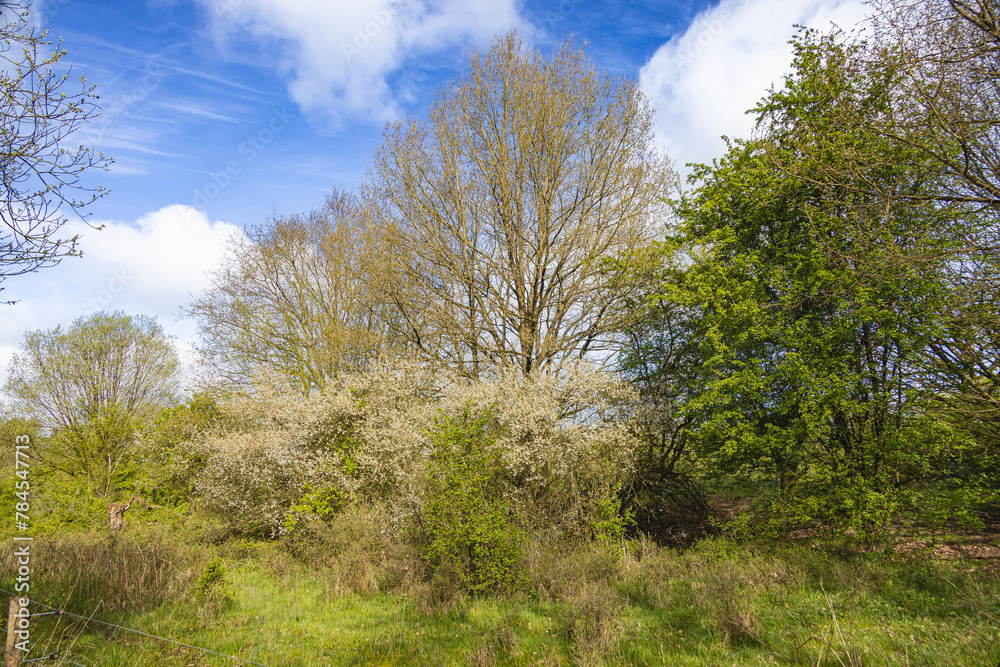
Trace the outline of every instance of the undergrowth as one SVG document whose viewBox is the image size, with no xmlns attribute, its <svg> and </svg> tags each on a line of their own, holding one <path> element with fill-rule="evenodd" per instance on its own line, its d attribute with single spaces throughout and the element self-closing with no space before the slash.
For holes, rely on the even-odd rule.
<svg viewBox="0 0 1000 667">
<path fill-rule="evenodd" d="M 966 561 L 827 551 L 806 545 L 704 540 L 683 551 L 662 548 L 649 541 L 560 541 L 538 533 L 525 543 L 518 588 L 504 595 L 441 593 L 419 550 L 372 529 L 371 517 L 359 512 L 323 532 L 276 541 L 193 541 L 184 549 L 152 530 L 118 536 L 74 535 L 37 539 L 32 548 L 32 588 L 38 600 L 115 624 L 270 665 L 977 665 L 999 662 L 1000 582 L 996 572 Z M 67 617 L 36 618 L 32 637 L 39 649 L 56 649 L 79 665 L 232 665 L 231 660 Z M 9 548 L 3 555 L 4 572 L 13 572 Z M 7 574 L 3 583 L 8 591 L 14 580 Z"/>
</svg>

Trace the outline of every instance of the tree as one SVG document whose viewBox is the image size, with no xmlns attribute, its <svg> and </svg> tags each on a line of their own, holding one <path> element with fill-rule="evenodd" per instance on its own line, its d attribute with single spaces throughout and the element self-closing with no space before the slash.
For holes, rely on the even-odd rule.
<svg viewBox="0 0 1000 667">
<path fill-rule="evenodd" d="M 934 207 L 911 206 L 937 186 L 913 148 L 870 129 L 893 121 L 899 69 L 855 69 L 858 47 L 807 31 L 795 44 L 794 72 L 758 106 L 758 137 L 733 143 L 723 159 L 696 169 L 692 182 L 698 186 L 677 203 L 681 224 L 671 240 L 681 252 L 661 278 L 653 303 L 665 302 L 679 341 L 661 326 L 637 330 L 641 342 L 624 359 L 641 372 L 645 366 L 694 388 L 677 404 L 702 467 L 753 484 L 763 504 L 745 518 L 770 520 L 776 530 L 807 524 L 874 537 L 905 510 L 924 520 L 939 511 L 954 516 L 968 509 L 945 499 L 950 484 L 966 499 L 975 482 L 961 477 L 959 461 L 973 451 L 967 434 L 925 416 L 917 388 L 923 373 L 917 361 L 938 334 L 936 316 L 952 294 L 946 271 L 958 238 L 938 231 L 940 219 Z M 685 377 L 674 361 L 678 353 L 696 356 L 698 371 Z M 931 487 L 944 503 L 918 500 Z M 862 186 L 877 181 L 888 197 Z M 849 114 L 866 122 L 840 123 Z M 899 257 L 919 257 L 922 261 L 900 262 Z"/>
<path fill-rule="evenodd" d="M 122 476 L 134 443 L 136 431 L 142 423 L 155 417 L 163 407 L 173 402 L 177 386 L 178 358 L 170 339 L 152 317 L 100 312 L 86 318 L 79 318 L 65 330 L 60 327 L 26 333 L 19 352 L 11 360 L 4 390 L 19 413 L 35 419 L 53 434 L 45 450 L 38 452 L 51 467 L 68 475 L 85 479 L 93 491 L 105 496 L 112 492 Z"/>
<path fill-rule="evenodd" d="M 700 345 L 705 321 L 701 308 L 664 293 L 664 288 L 677 288 L 689 268 L 683 260 L 683 246 L 676 237 L 650 245 L 647 256 L 638 262 L 625 261 L 616 266 L 615 279 L 629 285 L 632 293 L 616 306 L 631 312 L 632 317 L 621 334 L 617 359 L 618 370 L 639 390 L 640 402 L 630 424 L 641 442 L 636 455 L 636 478 L 625 494 L 625 501 L 633 513 L 637 529 L 661 542 L 685 542 L 699 538 L 708 527 L 709 511 L 704 491 L 694 473 L 692 435 L 699 420 L 691 404 L 705 389 Z"/>
<path fill-rule="evenodd" d="M 873 68 L 895 67 L 902 75 L 894 92 L 896 112 L 894 124 L 869 124 L 881 134 L 916 149 L 914 156 L 940 176 L 937 189 L 911 201 L 929 199 L 970 212 L 985 213 L 995 225 L 1000 206 L 1000 139 L 996 130 L 1000 125 L 1000 78 L 995 65 L 1000 46 L 1000 24 L 995 0 L 876 0 L 873 4 L 873 39 L 863 54 L 863 65 Z M 979 245 L 984 249 L 997 245 L 996 228 L 989 243 Z"/>
<path fill-rule="evenodd" d="M 866 42 L 834 36 L 813 43 L 815 57 L 839 57 L 843 68 L 854 73 L 857 81 L 881 82 L 879 94 L 885 113 L 870 114 L 866 104 L 872 97 L 841 90 L 841 103 L 814 114 L 799 114 L 785 130 L 783 142 L 801 156 L 794 164 L 773 163 L 780 169 L 790 168 L 856 214 L 859 221 L 880 219 L 878 211 L 909 209 L 925 221 L 925 243 L 919 252 L 877 239 L 882 248 L 873 255 L 871 243 L 841 250 L 852 258 L 859 272 L 871 275 L 917 264 L 939 272 L 949 289 L 949 298 L 940 300 L 938 310 L 913 324 L 937 329 L 933 340 L 921 351 L 921 384 L 936 403 L 936 412 L 995 441 L 1000 432 L 1000 369 L 996 361 L 1000 352 L 1000 169 L 1000 78 L 996 65 L 1000 36 L 996 5 L 992 0 L 875 0 L 871 39 Z M 771 121 L 782 123 L 783 106 L 771 104 L 758 109 Z M 829 132 L 830 128 L 853 128 L 853 136 L 864 135 L 869 141 L 843 144 L 844 132 Z M 854 237 L 874 239 L 870 228 L 853 230 Z M 885 153 L 885 145 L 895 146 L 894 153 Z"/>
<path fill-rule="evenodd" d="M 393 346 L 383 321 L 392 317 L 371 293 L 365 280 L 367 246 L 361 225 L 359 203 L 351 193 L 333 191 L 321 209 L 304 216 L 276 217 L 264 225 L 247 229 L 247 237 L 233 237 L 223 266 L 213 276 L 213 286 L 190 305 L 187 312 L 198 321 L 204 361 L 230 384 L 247 385 L 257 368 L 268 368 L 278 372 L 294 388 L 302 393 L 321 388 L 346 372 L 364 371 L 370 361 Z"/>
<path fill-rule="evenodd" d="M 869 62 L 887 60 L 907 74 L 897 93 L 901 119 L 894 127 L 876 126 L 877 130 L 895 141 L 913 148 L 937 183 L 935 190 L 914 205 L 928 204 L 936 209 L 938 225 L 959 240 L 949 257 L 947 272 L 952 298 L 936 315 L 938 332 L 923 359 L 926 390 L 937 399 L 937 412 L 995 442 L 1000 435 L 1000 238 L 1000 73 L 997 68 L 997 56 L 1000 51 L 1000 24 L 995 0 L 882 0 L 876 3 L 875 46 L 868 55 Z"/>
<path fill-rule="evenodd" d="M 64 206 L 77 213 L 106 192 L 102 187 L 88 188 L 79 183 L 85 171 L 107 167 L 112 161 L 84 146 L 69 148 L 69 141 L 75 131 L 97 114 L 94 90 L 81 76 L 79 91 L 66 90 L 70 73 L 58 74 L 53 69 L 67 52 L 59 48 L 46 57 L 43 50 L 49 43 L 45 41 L 45 32 L 37 33 L 28 23 L 28 2 L 9 2 L 0 6 L 0 74 L 0 177 L 4 185 L 0 198 L 0 218 L 6 227 L 0 235 L 0 280 L 56 264 L 62 257 L 78 255 L 77 237 L 60 238 L 59 231 L 66 221 Z"/>
<path fill-rule="evenodd" d="M 395 331 L 419 351 L 474 378 L 499 365 L 510 365 L 526 372 L 558 368 L 565 360 L 603 352 L 620 323 L 611 307 L 618 295 L 603 270 L 603 260 L 624 256 L 648 242 L 663 221 L 665 195 L 673 177 L 668 163 L 652 149 L 651 110 L 634 81 L 610 79 L 597 71 L 569 41 L 548 59 L 527 49 L 515 31 L 495 39 L 488 53 L 470 55 L 468 72 L 441 93 L 423 121 L 399 122 L 387 128 L 364 193 L 372 228 L 381 230 L 378 249 L 384 265 L 377 288 L 396 309 Z"/>
</svg>

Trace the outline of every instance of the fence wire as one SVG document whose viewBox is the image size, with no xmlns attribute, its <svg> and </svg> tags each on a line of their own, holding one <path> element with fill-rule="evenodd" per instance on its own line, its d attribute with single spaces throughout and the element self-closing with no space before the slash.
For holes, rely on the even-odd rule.
<svg viewBox="0 0 1000 667">
<path fill-rule="evenodd" d="M 206 653 L 234 660 L 259 667 L 269 667 L 268 665 L 232 655 L 226 654 L 202 647 L 155 635 L 142 631 L 84 616 L 78 615 L 33 599 L 29 599 L 29 604 L 33 603 L 49 609 L 58 614 L 77 618 L 87 622 L 94 623 L 139 635 Z M 40 660 L 51 659 L 47 656 L 26 660 L 21 662 L 32 662 Z M 16 597 L 17 594 L 1 589 L 0 593 Z M 65 658 L 62 659 L 75 665 L 80 665 Z"/>
</svg>

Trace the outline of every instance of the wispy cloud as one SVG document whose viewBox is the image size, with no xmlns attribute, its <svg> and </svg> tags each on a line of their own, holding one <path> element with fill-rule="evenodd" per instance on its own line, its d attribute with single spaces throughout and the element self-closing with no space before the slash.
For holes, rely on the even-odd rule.
<svg viewBox="0 0 1000 667">
<path fill-rule="evenodd" d="M 100 142 L 95 142 L 96 146 L 102 150 L 113 150 L 117 153 L 121 151 L 125 151 L 174 159 L 180 159 L 185 157 L 184 155 L 159 148 L 164 146 L 163 142 L 158 140 L 158 136 L 143 129 L 134 127 L 124 127 L 110 130 L 103 136 Z"/>
<path fill-rule="evenodd" d="M 206 72 L 196 70 L 172 63 L 164 63 L 164 66 L 179 74 L 202 79 L 209 82 L 219 84 L 252 93 L 260 98 L 264 98 L 268 96 L 266 92 L 257 88 L 222 76 L 216 75 Z"/>
<path fill-rule="evenodd" d="M 529 28 L 527 23 L 519 14 L 517 0 L 425 0 L 421 2 L 401 2 L 393 0 L 357 0 L 351 3 L 322 0 L 198 0 L 209 10 L 220 44 L 235 35 L 249 36 L 275 53 L 273 64 L 290 75 L 289 92 L 294 101 L 306 112 L 337 121 L 355 117 L 381 122 L 397 114 L 398 93 L 389 86 L 388 79 L 413 58 L 487 42 L 493 35 L 515 26 Z"/>
<path fill-rule="evenodd" d="M 791 64 L 792 51 L 788 41 L 795 32 L 795 24 L 826 30 L 834 23 L 846 31 L 854 28 L 866 16 L 862 0 L 723 0 L 720 4 L 698 15 L 685 32 L 663 45 L 640 71 L 640 86 L 657 112 L 655 129 L 659 140 L 680 168 L 687 162 L 707 163 L 724 152 L 726 146 L 719 136 L 748 137 L 753 128 L 754 118 L 744 112 L 756 105 L 772 85 L 780 85 Z"/>
<path fill-rule="evenodd" d="M 229 115 L 214 112 L 196 104 L 173 102 L 164 102 L 159 105 L 161 108 L 186 114 L 189 114 L 224 122 L 235 123 L 243 123 L 245 119 Z"/>
</svg>

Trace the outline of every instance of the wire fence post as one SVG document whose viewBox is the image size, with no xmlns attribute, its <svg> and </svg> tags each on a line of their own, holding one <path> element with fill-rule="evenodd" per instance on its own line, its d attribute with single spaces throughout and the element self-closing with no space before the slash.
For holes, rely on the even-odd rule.
<svg viewBox="0 0 1000 667">
<path fill-rule="evenodd" d="M 22 605 L 22 602 L 26 602 L 26 598 L 19 596 L 11 596 L 9 604 L 9 609 L 7 627 L 5 651 L 4 656 L 3 667 L 20 667 L 22 662 L 23 654 L 18 645 L 18 635 L 16 634 L 19 622 L 23 618 L 27 618 L 26 605 Z"/>
</svg>

